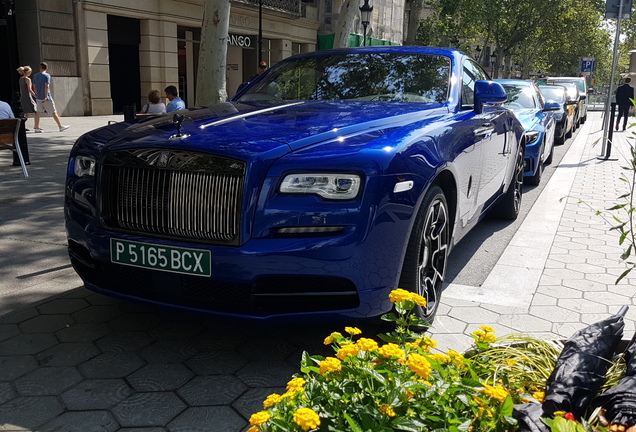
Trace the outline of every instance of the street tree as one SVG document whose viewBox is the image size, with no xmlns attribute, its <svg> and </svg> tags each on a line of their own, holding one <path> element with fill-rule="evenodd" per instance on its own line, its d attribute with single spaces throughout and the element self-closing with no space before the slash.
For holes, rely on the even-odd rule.
<svg viewBox="0 0 636 432">
<path fill-rule="evenodd" d="M 208 106 L 215 103 L 226 101 L 228 96 L 226 86 L 226 69 L 230 10 L 231 4 L 230 0 L 203 0 L 204 13 L 201 34 L 201 42 L 199 55 L 198 76 L 196 88 L 196 106 Z"/>
<path fill-rule="evenodd" d="M 344 0 L 341 6 L 338 19 L 335 26 L 334 42 L 333 47 L 336 48 L 345 48 L 349 46 L 349 41 L 353 26 L 354 19 L 359 12 L 358 3 L 357 1 L 349 0 Z"/>
</svg>

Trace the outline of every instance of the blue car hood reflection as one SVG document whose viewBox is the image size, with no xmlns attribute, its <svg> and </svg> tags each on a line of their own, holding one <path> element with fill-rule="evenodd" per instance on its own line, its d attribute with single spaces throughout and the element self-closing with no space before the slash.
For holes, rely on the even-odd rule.
<svg viewBox="0 0 636 432">
<path fill-rule="evenodd" d="M 440 104 L 327 101 L 294 101 L 275 105 L 266 103 L 222 103 L 210 107 L 178 112 L 186 116 L 182 124 L 181 134 L 190 135 L 180 141 L 184 147 L 202 150 L 212 147 L 217 151 L 255 155 L 284 147 L 288 152 L 327 140 L 364 133 L 375 132 L 380 135 L 396 127 L 449 113 L 447 108 Z M 114 125 L 102 133 L 98 140 L 109 146 L 143 146 L 166 145 L 177 133 L 177 128 L 173 121 L 173 115 L 169 114 L 155 118 Z"/>
<path fill-rule="evenodd" d="M 537 116 L 537 109 L 515 109 L 514 111 L 517 117 L 526 131 L 535 130 L 543 130 L 543 127 L 538 127 L 540 123 Z"/>
</svg>

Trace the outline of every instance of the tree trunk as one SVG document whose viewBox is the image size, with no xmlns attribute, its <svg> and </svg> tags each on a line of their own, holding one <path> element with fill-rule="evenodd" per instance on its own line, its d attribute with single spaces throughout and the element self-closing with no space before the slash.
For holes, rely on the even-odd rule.
<svg viewBox="0 0 636 432">
<path fill-rule="evenodd" d="M 407 32 L 407 36 L 405 40 L 405 45 L 415 45 L 417 40 L 418 31 L 420 23 L 420 17 L 422 9 L 424 4 L 424 0 L 414 0 L 410 2 L 410 12 L 408 22 Z"/>
<path fill-rule="evenodd" d="M 349 40 L 353 22 L 357 13 L 359 14 L 358 3 L 351 0 L 344 0 L 339 13 L 339 17 L 335 27 L 334 43 L 333 48 L 345 48 L 349 46 Z"/>
<path fill-rule="evenodd" d="M 227 101 L 226 76 L 228 39 L 230 10 L 231 4 L 230 0 L 203 0 L 204 9 L 201 33 L 201 41 L 196 90 L 196 106 L 208 106 L 215 103 Z"/>
</svg>

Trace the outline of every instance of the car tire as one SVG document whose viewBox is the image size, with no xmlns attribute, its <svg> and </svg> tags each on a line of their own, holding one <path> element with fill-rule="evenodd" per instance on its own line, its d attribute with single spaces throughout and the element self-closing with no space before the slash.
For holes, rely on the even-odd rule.
<svg viewBox="0 0 636 432">
<path fill-rule="evenodd" d="M 409 240 L 400 277 L 400 287 L 423 296 L 427 302 L 427 307 L 415 306 L 415 311 L 419 318 L 431 324 L 439 306 L 446 269 L 451 233 L 451 221 L 446 198 L 441 188 L 433 184 L 426 193 L 417 215 Z"/>
<path fill-rule="evenodd" d="M 494 216 L 502 219 L 513 220 L 517 219 L 520 210 L 523 192 L 524 174 L 524 149 L 520 145 L 517 154 L 517 158 L 515 162 L 514 173 L 507 191 L 501 200 L 493 210 Z"/>
</svg>

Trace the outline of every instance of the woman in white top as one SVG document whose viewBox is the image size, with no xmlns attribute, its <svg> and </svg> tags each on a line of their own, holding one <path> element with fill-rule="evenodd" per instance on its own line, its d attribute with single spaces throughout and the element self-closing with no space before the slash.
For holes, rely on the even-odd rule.
<svg viewBox="0 0 636 432">
<path fill-rule="evenodd" d="M 164 103 L 160 101 L 160 92 L 157 90 L 151 90 L 148 95 L 149 103 L 142 107 L 141 114 L 162 114 L 166 112 L 166 107 Z"/>
</svg>

